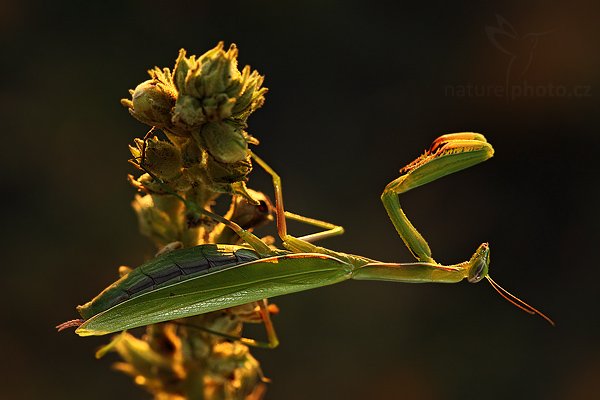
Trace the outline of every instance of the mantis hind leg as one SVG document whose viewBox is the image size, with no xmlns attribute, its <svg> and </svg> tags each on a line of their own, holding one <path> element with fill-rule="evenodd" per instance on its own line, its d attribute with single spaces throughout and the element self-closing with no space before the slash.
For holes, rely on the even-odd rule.
<svg viewBox="0 0 600 400">
<path fill-rule="evenodd" d="M 343 234 L 343 227 L 319 220 L 301 216 L 290 212 L 286 212 L 284 208 L 281 180 L 279 176 L 268 164 L 252 152 L 251 156 L 272 178 L 275 195 L 276 219 L 278 234 L 283 242 L 285 247 L 295 252 L 323 253 L 327 253 L 326 249 L 314 245 L 311 242 L 338 235 Z M 324 231 L 297 238 L 288 234 L 286 218 L 287 218 L 325 229 Z"/>
<path fill-rule="evenodd" d="M 187 327 L 200 330 L 208 333 L 212 335 L 219 336 L 233 341 L 237 341 L 243 344 L 253 347 L 266 348 L 271 349 L 276 348 L 280 343 L 270 316 L 272 312 L 270 306 L 274 306 L 274 304 L 268 304 L 267 299 L 262 299 L 255 303 L 258 307 L 258 311 L 256 311 L 260 317 L 260 321 L 265 327 L 267 338 L 267 342 L 260 341 L 255 339 L 231 335 L 226 333 L 220 332 L 201 326 L 193 324 L 189 324 L 184 322 L 176 322 L 176 324 Z M 274 308 L 277 309 L 276 305 Z"/>
<path fill-rule="evenodd" d="M 492 157 L 494 151 L 492 147 L 481 134 L 467 132 L 451 134 L 441 136 L 434 141 L 429 149 L 425 151 L 422 155 L 400 170 L 402 175 L 388 184 L 381 195 L 382 202 L 392 222 L 401 238 L 418 261 L 429 263 L 434 263 L 429 245 L 404 214 L 399 202 L 398 195 L 442 177 L 480 163 Z"/>
</svg>

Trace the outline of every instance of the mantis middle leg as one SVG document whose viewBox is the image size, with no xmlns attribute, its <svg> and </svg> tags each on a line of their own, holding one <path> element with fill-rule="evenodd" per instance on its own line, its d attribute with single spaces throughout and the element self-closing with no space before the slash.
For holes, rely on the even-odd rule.
<svg viewBox="0 0 600 400">
<path fill-rule="evenodd" d="M 319 220 L 305 217 L 285 211 L 284 209 L 281 179 L 277 173 L 264 161 L 253 152 L 251 156 L 272 178 L 275 193 L 276 223 L 279 236 L 283 242 L 283 245 L 290 250 L 295 252 L 318 253 L 332 254 L 337 256 L 337 253 L 315 245 L 310 242 L 342 234 L 344 232 L 343 227 Z M 288 234 L 286 218 L 305 223 L 325 229 L 324 231 L 301 237 L 298 238 Z"/>
</svg>

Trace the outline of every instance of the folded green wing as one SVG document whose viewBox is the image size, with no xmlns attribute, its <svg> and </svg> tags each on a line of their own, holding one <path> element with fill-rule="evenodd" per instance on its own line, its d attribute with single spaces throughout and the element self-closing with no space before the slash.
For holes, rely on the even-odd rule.
<svg viewBox="0 0 600 400">
<path fill-rule="evenodd" d="M 320 254 L 299 253 L 262 259 L 204 275 L 148 292 L 123 302 L 86 320 L 75 332 L 81 336 L 101 335 L 155 323 L 197 315 L 259 300 L 333 284 L 350 279 L 352 266 L 333 257 Z"/>
</svg>

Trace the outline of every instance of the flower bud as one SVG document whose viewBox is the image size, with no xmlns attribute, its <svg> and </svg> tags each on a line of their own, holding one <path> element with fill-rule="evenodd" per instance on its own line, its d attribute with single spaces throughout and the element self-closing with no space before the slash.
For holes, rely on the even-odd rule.
<svg viewBox="0 0 600 400">
<path fill-rule="evenodd" d="M 229 384 L 235 388 L 241 393 L 243 398 L 251 394 L 252 390 L 261 379 L 262 373 L 258 361 L 250 354 L 249 350 L 246 346 L 236 342 L 222 342 L 213 346 L 213 351 L 212 356 L 208 361 L 208 369 L 220 375 L 229 377 L 230 381 Z"/>
<path fill-rule="evenodd" d="M 129 108 L 131 115 L 142 122 L 151 126 L 164 127 L 168 127 L 171 123 L 171 111 L 174 106 L 177 95 L 168 69 L 161 70 L 158 68 L 148 71 L 152 79 L 143 82 L 137 86 L 135 90 L 130 91 L 133 100 L 123 99 L 122 104 Z"/>
<path fill-rule="evenodd" d="M 266 88 L 261 88 L 264 78 L 263 76 L 259 75 L 257 71 L 253 71 L 250 74 L 250 67 L 246 66 L 242 72 L 242 80 L 244 83 L 244 87 L 242 92 L 231 111 L 234 117 L 244 120 L 253 112 L 264 104 L 264 94 L 269 90 Z"/>
<path fill-rule="evenodd" d="M 201 68 L 199 77 L 196 81 L 196 86 L 203 97 L 210 97 L 224 92 L 232 86 L 239 86 L 239 82 L 241 75 L 237 67 L 237 61 L 238 51 L 236 45 L 232 44 L 227 52 L 223 51 L 224 43 L 220 41 L 215 48 L 207 52 L 199 58 Z"/>
<path fill-rule="evenodd" d="M 176 222 L 171 219 L 168 213 L 156 207 L 153 200 L 153 196 L 149 195 L 142 196 L 136 195 L 134 200 L 132 206 L 137 216 L 140 232 L 145 236 L 151 239 L 160 247 L 165 245 L 178 239 L 180 228 Z"/>
<path fill-rule="evenodd" d="M 139 165 L 149 172 L 163 180 L 168 181 L 173 179 L 181 175 L 182 166 L 182 159 L 180 150 L 172 144 L 168 142 L 159 140 L 156 136 L 145 141 L 140 139 L 135 139 L 136 147 L 130 146 L 130 151 Z M 143 147 L 145 159 L 141 160 Z"/>
<path fill-rule="evenodd" d="M 161 388 L 166 391 L 172 390 L 177 383 L 182 381 L 186 372 L 180 363 L 174 363 L 172 353 L 178 352 L 181 347 L 181 339 L 174 334 L 162 336 L 162 342 L 170 341 L 168 346 L 152 348 L 158 340 L 139 339 L 125 331 L 114 338 L 112 342 L 99 350 L 96 355 L 98 359 L 109 351 L 116 351 L 124 361 L 114 365 L 115 369 L 134 377 L 136 382 L 151 388 Z M 170 353 L 164 349 L 171 349 Z"/>
<path fill-rule="evenodd" d="M 245 159 L 248 154 L 248 146 L 243 131 L 235 124 L 224 122 L 210 122 L 203 126 L 200 134 L 208 152 L 218 161 L 224 163 L 236 163 Z"/>
<path fill-rule="evenodd" d="M 186 107 L 193 107 L 187 110 L 183 110 L 178 101 L 174 117 L 174 122 L 197 126 L 201 119 L 198 115 L 202 111 L 207 121 L 220 121 L 227 118 L 232 118 L 245 121 L 250 114 L 262 105 L 267 88 L 261 88 L 263 77 L 247 66 L 240 72 L 237 67 L 238 49 L 233 43 L 225 52 L 223 42 L 219 42 L 217 46 L 198 58 L 194 56 L 186 57 L 186 51 L 181 49 L 173 73 L 173 82 L 180 96 L 190 96 L 199 100 L 199 104 L 188 102 Z"/>
<path fill-rule="evenodd" d="M 206 172 L 212 184 L 224 184 L 229 185 L 236 182 L 245 181 L 247 175 L 252 171 L 252 165 L 249 157 L 236 163 L 222 163 L 209 156 L 206 162 Z M 230 189 L 225 191 L 230 193 Z"/>
<path fill-rule="evenodd" d="M 193 129 L 199 127 L 206 122 L 207 119 L 204 114 L 201 103 L 197 98 L 183 94 L 178 97 L 173 111 L 172 122 L 177 125 L 187 129 Z"/>
<path fill-rule="evenodd" d="M 186 52 L 184 49 L 180 49 L 179 53 L 173 72 L 173 82 L 177 90 L 181 95 L 182 93 L 192 95 L 196 97 L 200 97 L 198 93 L 185 93 L 190 91 L 186 89 L 186 83 L 188 74 L 191 69 L 195 69 L 200 68 L 194 56 L 186 58 Z"/>
<path fill-rule="evenodd" d="M 193 166 L 199 165 L 202 161 L 203 157 L 203 152 L 196 141 L 190 137 L 190 139 L 181 144 L 181 151 L 183 166 L 185 168 L 189 168 Z"/>
<path fill-rule="evenodd" d="M 220 121 L 231 116 L 232 114 L 232 110 L 236 102 L 235 98 L 230 98 L 225 94 L 219 94 L 212 97 L 208 97 L 203 100 L 203 110 L 207 120 L 210 121 Z"/>
</svg>

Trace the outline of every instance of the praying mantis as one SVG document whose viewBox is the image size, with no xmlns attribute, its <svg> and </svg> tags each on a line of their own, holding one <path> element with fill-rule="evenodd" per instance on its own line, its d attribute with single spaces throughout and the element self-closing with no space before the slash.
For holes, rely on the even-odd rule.
<svg viewBox="0 0 600 400">
<path fill-rule="evenodd" d="M 265 299 L 342 282 L 350 279 L 418 283 L 428 282 L 455 283 L 465 279 L 472 284 L 485 278 L 501 296 L 526 312 L 539 315 L 554 326 L 553 320 L 499 286 L 489 275 L 490 249 L 488 243 L 482 243 L 467 261 L 451 265 L 443 265 L 434 260 L 429 245 L 408 219 L 400 206 L 399 195 L 440 178 L 482 162 L 494 156 L 494 149 L 481 134 L 468 132 L 443 135 L 434 140 L 430 148 L 423 154 L 400 170 L 401 175 L 386 186 L 381 196 L 384 207 L 397 232 L 417 261 L 409 263 L 390 263 L 377 261 L 366 257 L 339 252 L 315 245 L 315 241 L 343 233 L 343 227 L 326 222 L 301 216 L 285 211 L 280 176 L 256 154 L 250 154 L 255 162 L 271 175 L 274 188 L 277 231 L 285 249 L 272 248 L 252 233 L 243 229 L 235 223 L 181 198 L 188 210 L 206 216 L 231 228 L 247 245 L 205 244 L 162 254 L 131 271 L 109 286 L 89 302 L 76 308 L 83 318 L 65 322 L 56 327 L 60 330 L 74 326 L 79 336 L 103 335 L 132 328 L 201 314 L 253 302 L 258 302 L 269 340 L 267 347 L 275 347 L 278 342 L 269 314 Z M 298 220 L 324 230 L 302 237 L 295 237 L 287 233 L 286 219 Z"/>
</svg>

